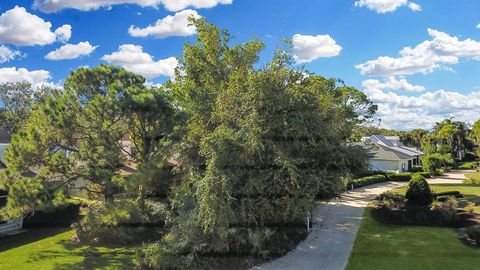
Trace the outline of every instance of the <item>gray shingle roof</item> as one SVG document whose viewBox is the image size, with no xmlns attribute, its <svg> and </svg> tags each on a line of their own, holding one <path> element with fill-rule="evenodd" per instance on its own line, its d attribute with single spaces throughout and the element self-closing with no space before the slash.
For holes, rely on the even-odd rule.
<svg viewBox="0 0 480 270">
<path fill-rule="evenodd" d="M 384 146 L 380 144 L 375 144 L 377 145 L 373 145 L 371 150 L 370 151 L 371 159 L 386 160 L 405 160 L 412 159 L 412 156 L 392 149 L 388 147 Z"/>
</svg>

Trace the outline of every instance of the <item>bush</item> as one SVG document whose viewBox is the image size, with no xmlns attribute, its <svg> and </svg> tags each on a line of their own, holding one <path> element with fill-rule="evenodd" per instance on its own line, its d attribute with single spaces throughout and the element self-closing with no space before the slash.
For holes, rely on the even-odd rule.
<svg viewBox="0 0 480 270">
<path fill-rule="evenodd" d="M 420 174 L 415 174 L 410 181 L 406 194 L 407 201 L 408 205 L 413 206 L 428 207 L 433 201 L 433 195 L 428 183 L 423 176 L 419 175 Z"/>
<path fill-rule="evenodd" d="M 387 181 L 387 180 L 386 176 L 381 174 L 376 174 L 378 175 L 374 175 L 361 178 L 355 179 L 352 180 L 347 183 L 347 188 L 351 188 L 353 184 L 353 188 L 357 188 L 373 184 Z"/>
<path fill-rule="evenodd" d="M 390 181 L 407 182 L 411 180 L 412 178 L 412 173 L 408 172 L 405 172 L 401 173 L 394 173 L 388 174 L 388 178 Z"/>
<path fill-rule="evenodd" d="M 480 247 L 480 225 L 476 225 L 478 226 L 469 227 L 466 231 L 467 234 L 470 239 L 471 240 L 478 246 Z"/>
<path fill-rule="evenodd" d="M 447 201 L 445 202 L 433 202 L 431 206 L 431 210 L 438 213 L 446 220 L 454 220 L 456 217 L 456 210 L 458 206 L 458 201 L 453 197 L 449 197 Z"/>
<path fill-rule="evenodd" d="M 421 158 L 422 162 L 423 170 L 430 173 L 431 175 L 435 175 L 437 174 L 437 170 L 442 166 L 442 155 L 441 155 L 437 153 L 428 153 Z"/>
<path fill-rule="evenodd" d="M 26 217 L 23 222 L 24 227 L 67 227 L 71 225 L 75 221 L 76 221 L 79 215 L 80 205 L 78 204 L 70 204 L 58 207 L 50 211 L 44 210 L 37 211 L 31 216 Z"/>
<path fill-rule="evenodd" d="M 468 213 L 473 214 L 475 211 L 475 203 L 473 202 L 468 202 L 466 206 L 465 205 L 464 210 Z"/>
</svg>

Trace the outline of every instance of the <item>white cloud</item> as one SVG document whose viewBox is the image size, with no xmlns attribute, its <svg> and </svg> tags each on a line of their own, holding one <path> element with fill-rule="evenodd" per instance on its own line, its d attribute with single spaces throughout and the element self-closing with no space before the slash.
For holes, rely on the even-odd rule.
<svg viewBox="0 0 480 270">
<path fill-rule="evenodd" d="M 396 58 L 385 56 L 381 56 L 374 60 L 368 61 L 355 67 L 359 69 L 361 74 L 371 76 L 378 76 L 387 77 L 401 75 L 407 75 L 419 73 L 429 73 L 440 68 L 450 68 L 446 65 L 457 64 L 461 58 L 473 60 L 480 60 L 480 42 L 471 39 L 459 40 L 458 37 L 451 36 L 443 32 L 432 29 L 428 29 L 428 33 L 433 38 L 418 44 L 415 48 L 407 47 L 403 48 L 400 52 L 400 57 Z"/>
<path fill-rule="evenodd" d="M 14 59 L 17 57 L 20 57 L 24 55 L 19 51 L 17 50 L 12 50 L 9 48 L 3 45 L 0 45 L 0 63 L 4 63 Z"/>
<path fill-rule="evenodd" d="M 432 92 L 426 92 L 418 96 L 412 96 L 400 95 L 390 91 L 384 91 L 371 87 L 373 88 L 365 88 L 364 91 L 370 99 L 378 105 L 377 117 L 381 118 L 383 127 L 403 130 L 417 128 L 430 128 L 437 122 L 449 117 L 455 117 L 455 119 L 472 123 L 480 117 L 480 91 L 464 94 L 453 91 L 439 90 Z"/>
<path fill-rule="evenodd" d="M 475 26 L 477 27 L 475 28 L 480 29 L 480 23 Z"/>
<path fill-rule="evenodd" d="M 49 52 L 45 57 L 46 59 L 51 60 L 56 60 L 73 59 L 77 58 L 81 56 L 86 56 L 92 53 L 98 46 L 93 46 L 87 41 L 83 42 L 81 42 L 77 44 L 66 44 L 57 49 L 57 50 Z"/>
<path fill-rule="evenodd" d="M 382 83 L 378 80 L 371 79 L 367 80 L 362 83 L 362 87 L 365 89 L 369 89 L 390 90 L 399 90 L 413 92 L 420 92 L 425 90 L 425 87 L 423 86 L 418 85 L 414 85 L 410 83 L 404 78 L 396 79 L 398 78 L 392 77 L 387 77 Z"/>
<path fill-rule="evenodd" d="M 188 17 L 200 18 L 199 14 L 196 11 L 189 9 L 178 12 L 174 16 L 169 15 L 162 19 L 157 20 L 157 21 L 154 25 L 150 25 L 144 28 L 139 28 L 131 25 L 128 31 L 130 35 L 136 37 L 140 37 L 153 36 L 159 38 L 165 38 L 171 36 L 188 36 L 196 34 L 196 29 L 193 25 L 189 25 Z"/>
<path fill-rule="evenodd" d="M 24 68 L 8 67 L 0 68 L 0 84 L 10 82 L 21 82 L 25 81 L 33 85 L 31 86 L 37 87 L 41 85 L 52 85 L 49 81 L 50 77 L 50 73 L 45 70 L 36 70 L 30 71 Z"/>
<path fill-rule="evenodd" d="M 293 56 L 297 64 L 307 63 L 319 58 L 331 57 L 339 55 L 342 49 L 342 47 L 336 43 L 336 41 L 328 35 L 319 35 L 315 36 L 307 35 L 295 34 L 292 39 L 293 49 Z"/>
<path fill-rule="evenodd" d="M 178 64 L 176 57 L 171 57 L 157 61 L 154 61 L 153 57 L 147 53 L 143 52 L 142 46 L 130 44 L 119 45 L 119 50 L 109 55 L 104 55 L 101 59 L 109 63 L 121 66 L 127 70 L 141 75 L 148 79 L 150 79 L 161 76 L 166 76 L 173 77 L 175 68 Z"/>
<path fill-rule="evenodd" d="M 96 10 L 102 7 L 109 8 L 113 5 L 126 4 L 135 4 L 144 7 L 158 7 L 161 3 L 168 11 L 179 11 L 189 7 L 196 8 L 211 8 L 220 4 L 231 4 L 234 0 L 80 0 L 34 0 L 34 7 L 44 12 L 51 13 L 66 9 L 75 9 L 83 11 Z"/>
<path fill-rule="evenodd" d="M 53 32 L 51 30 L 52 24 L 35 15 L 28 13 L 25 8 L 16 6 L 0 15 L 0 43 L 9 43 L 21 46 L 44 45 L 52 43 L 56 41 L 57 37 L 62 40 L 66 38 L 69 30 L 71 36 L 71 27 L 68 25 L 64 25 Z"/>
<path fill-rule="evenodd" d="M 55 32 L 54 32 L 57 37 L 57 40 L 64 43 L 69 41 L 68 40 L 71 38 L 72 30 L 71 32 L 72 28 L 70 25 L 66 24 L 56 29 Z"/>
<path fill-rule="evenodd" d="M 397 9 L 401 7 L 406 6 L 412 10 L 415 11 L 421 11 L 421 6 L 416 3 L 408 1 L 409 0 L 357 0 L 354 5 L 357 7 L 366 7 L 369 9 L 376 11 L 378 13 L 382 14 L 395 11 Z"/>
<path fill-rule="evenodd" d="M 413 11 L 417 12 L 422 11 L 422 7 L 418 4 L 413 2 L 410 2 L 408 5 L 409 8 Z"/>
</svg>

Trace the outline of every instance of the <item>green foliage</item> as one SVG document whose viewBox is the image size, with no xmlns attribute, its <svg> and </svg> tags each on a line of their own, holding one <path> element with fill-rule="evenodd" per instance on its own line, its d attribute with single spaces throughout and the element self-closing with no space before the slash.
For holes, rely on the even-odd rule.
<svg viewBox="0 0 480 270">
<path fill-rule="evenodd" d="M 43 102 L 45 98 L 50 92 L 52 89 L 48 87 L 40 87 L 34 90 L 30 83 L 24 82 L 19 82 L 15 83 L 4 83 L 0 85 L 0 127 L 6 130 L 10 135 L 22 128 L 29 117 L 34 106 Z"/>
<path fill-rule="evenodd" d="M 141 208 L 137 200 L 127 199 L 116 200 L 111 204 L 107 204 L 100 202 L 89 202 L 90 207 L 84 218 L 72 226 L 76 232 L 76 238 L 83 243 L 138 243 L 145 239 L 149 239 L 153 240 L 156 236 L 158 239 L 168 212 L 165 205 L 163 204 L 147 200 L 145 203 L 146 210 Z M 153 230 L 147 230 L 144 225 L 157 225 Z"/>
<path fill-rule="evenodd" d="M 408 172 L 404 172 L 402 173 L 391 173 L 387 174 L 388 178 L 389 181 L 393 181 L 406 182 L 411 180 L 412 178 L 412 173 Z"/>
<path fill-rule="evenodd" d="M 455 164 L 455 168 L 457 169 L 464 170 L 474 169 L 478 167 L 478 161 L 468 161 L 466 162 L 459 162 Z"/>
<path fill-rule="evenodd" d="M 355 179 L 352 180 L 347 183 L 347 188 L 351 188 L 353 185 L 353 188 L 356 188 L 366 186 L 373 184 L 387 181 L 387 177 L 386 176 L 381 174 L 377 174 L 377 175 L 368 176 L 366 177 Z"/>
<path fill-rule="evenodd" d="M 474 226 L 467 228 L 466 232 L 468 236 L 476 245 L 480 247 L 480 225 L 476 225 L 478 226 Z"/>
<path fill-rule="evenodd" d="M 422 175 L 415 174 L 410 181 L 408 187 L 406 194 L 407 201 L 409 205 L 414 206 L 428 207 L 432 203 L 433 199 L 433 195 L 428 183 Z"/>
<path fill-rule="evenodd" d="M 450 154 L 444 155 L 443 155 L 436 153 L 429 153 L 422 156 L 422 162 L 423 170 L 427 172 L 431 175 L 438 175 L 438 170 L 443 166 L 448 166 L 449 164 L 453 164 L 453 159 L 452 159 Z"/>
<path fill-rule="evenodd" d="M 439 202 L 437 201 L 432 203 L 431 207 L 431 211 L 432 210 L 437 212 L 447 220 L 453 220 L 456 218 L 457 214 L 458 201 L 454 197 L 450 197 L 444 202 Z"/>
<path fill-rule="evenodd" d="M 418 172 L 420 173 L 416 173 L 418 174 L 425 178 L 430 178 L 431 176 L 432 175 L 428 172 Z"/>
<path fill-rule="evenodd" d="M 187 44 L 176 73 L 175 81 L 168 82 L 166 87 L 171 90 L 175 101 L 185 114 L 187 121 L 182 130 L 181 144 L 176 145 L 181 166 L 178 170 L 179 174 L 187 176 L 179 186 L 173 188 L 170 196 L 173 210 L 177 214 L 167 223 L 174 225 L 157 248 L 163 257 L 144 258 L 148 265 L 154 265 L 158 268 L 168 268 L 172 254 L 218 254 L 243 251 L 259 256 L 268 256 L 276 246 L 268 242 L 278 236 L 278 230 L 267 229 L 272 223 L 275 228 L 290 224 L 302 224 L 312 207 L 316 196 L 332 196 L 344 188 L 340 177 L 360 173 L 366 168 L 367 156 L 363 150 L 347 145 L 353 127 L 367 121 L 372 118 L 376 108 L 363 93 L 334 79 L 328 79 L 312 74 L 306 77 L 303 71 L 290 68 L 290 55 L 278 50 L 272 61 L 259 70 L 255 67 L 264 44 L 255 39 L 242 45 L 229 46 L 231 35 L 200 19 L 191 21 L 197 27 L 198 39 L 194 44 Z M 353 150 L 359 155 L 351 155 Z"/>
</svg>

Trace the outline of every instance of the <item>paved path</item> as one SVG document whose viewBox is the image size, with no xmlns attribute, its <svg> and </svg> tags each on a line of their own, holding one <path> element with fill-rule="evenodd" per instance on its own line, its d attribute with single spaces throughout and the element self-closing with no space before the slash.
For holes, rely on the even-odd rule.
<svg viewBox="0 0 480 270">
<path fill-rule="evenodd" d="M 314 224 L 311 233 L 293 250 L 284 256 L 263 265 L 254 267 L 255 270 L 342 270 L 346 267 L 356 236 L 357 232 L 363 216 L 364 209 L 370 201 L 383 192 L 408 184 L 404 182 L 385 182 L 343 193 L 340 199 L 326 203 L 326 202 L 318 203 L 313 212 L 313 219 Z M 449 173 L 440 177 L 428 180 L 429 183 L 434 184 L 463 183 L 465 171 Z"/>
</svg>

